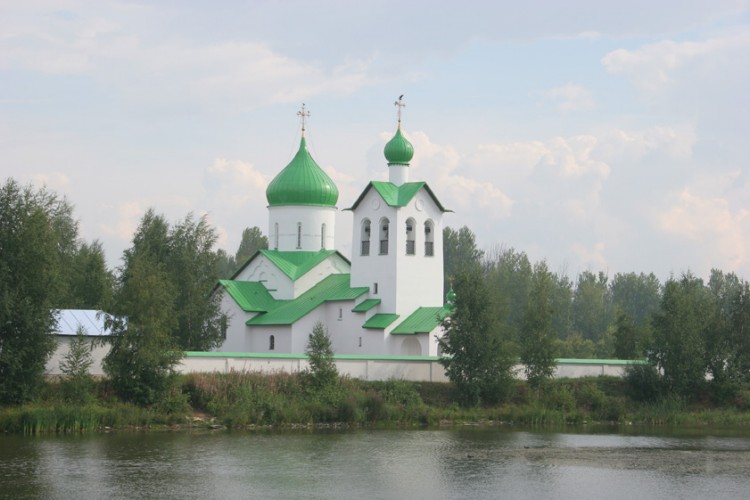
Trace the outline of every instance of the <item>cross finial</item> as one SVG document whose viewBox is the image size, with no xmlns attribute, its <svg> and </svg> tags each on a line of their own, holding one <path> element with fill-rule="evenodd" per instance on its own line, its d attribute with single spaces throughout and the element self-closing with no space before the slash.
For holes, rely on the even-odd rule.
<svg viewBox="0 0 750 500">
<path fill-rule="evenodd" d="M 399 96 L 398 100 L 393 103 L 397 107 L 398 111 L 398 124 L 400 128 L 401 120 L 402 108 L 406 106 L 406 104 L 403 100 L 404 95 L 403 94 Z"/>
<path fill-rule="evenodd" d="M 301 119 L 301 124 L 302 136 L 304 136 L 305 130 L 305 126 L 306 118 L 310 117 L 310 113 L 309 111 L 305 109 L 305 103 L 302 103 L 301 109 L 297 113 L 298 117 L 299 115 Z"/>
</svg>

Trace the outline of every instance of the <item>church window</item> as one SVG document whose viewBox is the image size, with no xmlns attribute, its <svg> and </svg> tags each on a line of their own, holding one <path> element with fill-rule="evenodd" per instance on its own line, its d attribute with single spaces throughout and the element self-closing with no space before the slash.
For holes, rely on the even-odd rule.
<svg viewBox="0 0 750 500">
<path fill-rule="evenodd" d="M 424 252 L 425 256 L 434 256 L 434 226 L 431 220 L 424 223 L 425 248 Z"/>
<path fill-rule="evenodd" d="M 321 249 L 325 249 L 326 248 L 325 244 L 326 234 L 326 225 L 324 222 L 321 227 Z"/>
<path fill-rule="evenodd" d="M 274 250 L 278 250 L 279 242 L 279 224 L 275 222 L 274 227 Z"/>
<path fill-rule="evenodd" d="M 270 335 L 269 340 L 269 350 L 274 350 L 275 348 L 275 337 L 274 335 Z"/>
<path fill-rule="evenodd" d="M 362 338 L 360 335 L 359 340 L 359 347 L 362 347 Z"/>
<path fill-rule="evenodd" d="M 361 256 L 369 256 L 370 252 L 370 242 L 371 224 L 369 219 L 363 219 L 361 227 Z"/>
<path fill-rule="evenodd" d="M 373 294 L 378 294 L 378 284 L 379 283 L 375 282 L 373 288 Z"/>
<path fill-rule="evenodd" d="M 297 249 L 301 249 L 302 247 L 301 243 L 302 231 L 302 226 L 301 222 L 297 222 Z"/>
<path fill-rule="evenodd" d="M 338 320 L 341 321 L 343 317 L 343 309 L 341 308 L 339 308 L 338 316 Z"/>
<path fill-rule="evenodd" d="M 389 220 L 386 218 L 382 218 L 379 225 L 380 235 L 380 242 L 379 255 L 388 255 L 389 239 Z"/>
<path fill-rule="evenodd" d="M 413 218 L 409 218 L 406 222 L 406 255 L 415 255 L 415 244 L 416 224 Z"/>
</svg>

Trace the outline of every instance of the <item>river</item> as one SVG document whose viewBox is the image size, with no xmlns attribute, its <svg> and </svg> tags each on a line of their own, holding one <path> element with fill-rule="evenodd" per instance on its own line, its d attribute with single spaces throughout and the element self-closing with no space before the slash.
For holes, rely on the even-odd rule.
<svg viewBox="0 0 750 500">
<path fill-rule="evenodd" d="M 369 430 L 253 432 L 116 432 L 105 434 L 31 437 L 0 435 L 0 498 L 93 499 L 135 498 L 223 498 L 418 499 L 553 498 L 557 499 L 750 498 L 750 436 L 722 433 L 677 433 L 628 430 L 575 432 L 534 431 L 491 427 L 438 430 Z"/>
</svg>

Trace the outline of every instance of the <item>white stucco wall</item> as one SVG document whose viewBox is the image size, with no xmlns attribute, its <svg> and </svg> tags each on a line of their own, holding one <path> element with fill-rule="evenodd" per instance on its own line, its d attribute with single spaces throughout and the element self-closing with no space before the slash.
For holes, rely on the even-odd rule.
<svg viewBox="0 0 750 500">
<path fill-rule="evenodd" d="M 370 286 L 372 297 L 381 298 L 380 312 L 395 312 L 405 317 L 420 306 L 443 306 L 443 290 L 442 213 L 423 187 L 406 207 L 395 208 L 387 205 L 374 188 L 371 188 L 353 213 L 352 260 L 352 286 Z M 371 221 L 370 251 L 368 256 L 361 256 L 362 222 L 365 218 Z M 379 255 L 380 232 L 383 218 L 389 219 L 389 240 L 388 255 Z M 425 244 L 424 223 L 432 220 L 433 256 L 425 257 Z M 406 221 L 413 218 L 415 255 L 406 255 L 407 234 Z M 378 294 L 374 293 L 374 283 L 378 283 Z"/>
<path fill-rule="evenodd" d="M 336 208 L 332 207 L 310 206 L 273 206 L 268 208 L 269 212 L 269 248 L 273 250 L 288 251 L 317 251 L 323 249 L 334 249 Z M 298 224 L 301 224 L 301 237 L 298 246 Z M 325 237 L 323 238 L 322 232 L 323 224 L 325 224 Z M 278 223 L 278 236 L 276 229 Z"/>
<path fill-rule="evenodd" d="M 62 375 L 62 371 L 60 368 L 60 364 L 69 351 L 71 342 L 75 339 L 75 336 L 65 335 L 55 335 L 58 346 L 47 363 L 45 373 L 49 375 Z M 102 364 L 104 357 L 109 351 L 110 346 L 108 343 L 102 344 L 102 337 L 86 337 L 89 342 L 94 344 L 91 351 L 93 363 L 89 370 L 89 373 L 96 376 L 100 376 L 104 375 Z"/>
</svg>

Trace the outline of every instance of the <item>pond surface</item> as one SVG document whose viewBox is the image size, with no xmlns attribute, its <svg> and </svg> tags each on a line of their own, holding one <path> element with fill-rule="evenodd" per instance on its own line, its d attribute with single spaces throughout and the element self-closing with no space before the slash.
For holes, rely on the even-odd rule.
<svg viewBox="0 0 750 500">
<path fill-rule="evenodd" d="M 641 431 L 588 433 L 523 431 L 503 428 L 457 428 L 445 430 L 376 430 L 253 432 L 185 432 L 115 433 L 78 436 L 27 437 L 0 435 L 0 498 L 42 498 L 57 499 L 90 498 L 262 498 L 381 499 L 578 498 L 750 498 L 750 436 L 706 434 L 654 434 Z"/>
</svg>

